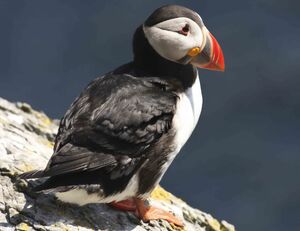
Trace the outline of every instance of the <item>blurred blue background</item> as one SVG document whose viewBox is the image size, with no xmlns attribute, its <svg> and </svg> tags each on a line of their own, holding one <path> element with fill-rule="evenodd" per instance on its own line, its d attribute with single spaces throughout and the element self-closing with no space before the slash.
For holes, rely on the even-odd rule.
<svg viewBox="0 0 300 231">
<path fill-rule="evenodd" d="M 152 11 L 163 4 L 172 3 L 184 5 L 198 12 L 202 17 L 206 25 L 219 41 L 223 49 L 227 68 L 225 73 L 216 73 L 203 70 L 200 71 L 204 100 L 204 107 L 200 121 L 194 134 L 168 171 L 163 180 L 162 185 L 194 206 L 211 213 L 218 218 L 225 219 L 236 225 L 238 230 L 249 231 L 265 231 L 300 230 L 300 185 L 299 181 L 300 167 L 300 44 L 300 1 L 261 0 L 243 1 L 238 0 L 216 1 L 203 0 L 199 1 L 135 0 L 90 1 L 22 0 L 16 1 L 0 0 L 0 96 L 13 101 L 24 101 L 30 103 L 34 108 L 42 110 L 52 117 L 60 118 L 77 95 L 95 77 L 107 72 L 132 59 L 131 42 L 133 31 Z"/>
</svg>

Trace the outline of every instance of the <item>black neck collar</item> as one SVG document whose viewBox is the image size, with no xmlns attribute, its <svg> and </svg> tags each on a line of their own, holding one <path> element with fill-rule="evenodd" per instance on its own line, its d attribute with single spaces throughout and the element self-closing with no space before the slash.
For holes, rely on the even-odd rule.
<svg viewBox="0 0 300 231">
<path fill-rule="evenodd" d="M 197 70 L 191 64 L 185 65 L 179 64 L 165 59 L 158 54 L 151 46 L 146 38 L 143 30 L 143 26 L 139 26 L 134 35 L 133 41 L 134 63 L 135 68 L 137 72 L 136 74 L 142 76 L 154 76 L 166 79 L 175 79 L 180 81 L 184 89 L 191 87 L 195 81 L 197 76 Z"/>
</svg>

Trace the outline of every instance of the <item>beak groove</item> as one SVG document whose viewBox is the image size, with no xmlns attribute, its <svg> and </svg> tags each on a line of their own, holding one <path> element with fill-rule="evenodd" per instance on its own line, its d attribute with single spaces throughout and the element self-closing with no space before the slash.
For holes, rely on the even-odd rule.
<svg viewBox="0 0 300 231">
<path fill-rule="evenodd" d="M 204 47 L 200 53 L 196 56 L 191 58 L 191 64 L 195 65 L 197 67 L 212 70 L 219 71 L 223 71 L 225 70 L 225 66 L 224 57 L 222 50 L 219 44 L 213 35 L 207 30 L 205 45 L 204 43 Z"/>
</svg>

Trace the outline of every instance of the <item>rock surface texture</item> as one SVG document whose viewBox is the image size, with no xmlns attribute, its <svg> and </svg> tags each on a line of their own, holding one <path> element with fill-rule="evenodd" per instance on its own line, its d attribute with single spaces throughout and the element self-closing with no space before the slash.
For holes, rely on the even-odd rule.
<svg viewBox="0 0 300 231">
<path fill-rule="evenodd" d="M 195 230 L 206 231 L 234 231 L 234 227 L 224 221 L 219 222 L 210 215 L 190 207 L 186 203 L 159 187 L 153 192 L 150 201 L 173 211 L 184 219 L 185 227 L 181 229 L 161 220 L 148 223 L 141 222 L 130 212 L 122 212 L 115 210 L 104 204 L 96 204 L 80 207 L 59 202 L 53 195 L 39 194 L 34 193 L 31 189 L 33 185 L 37 183 L 36 181 L 26 181 L 18 179 L 17 174 L 34 169 L 44 168 L 52 153 L 53 142 L 58 126 L 58 121 L 49 119 L 45 114 L 33 110 L 28 104 L 22 103 L 12 103 L 0 98 L 0 231 L 21 230 L 114 230 L 186 230 L 191 231 Z"/>
</svg>

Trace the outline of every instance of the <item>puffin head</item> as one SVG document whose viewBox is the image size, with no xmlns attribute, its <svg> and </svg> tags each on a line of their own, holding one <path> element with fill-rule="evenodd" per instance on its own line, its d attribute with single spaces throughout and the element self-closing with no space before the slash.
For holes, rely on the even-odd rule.
<svg viewBox="0 0 300 231">
<path fill-rule="evenodd" d="M 163 58 L 176 63 L 186 65 L 191 64 L 195 67 L 209 69 L 211 70 L 224 71 L 225 68 L 223 52 L 218 42 L 205 26 L 199 14 L 185 7 L 174 5 L 168 5 L 157 9 L 150 15 L 143 25 L 143 31 L 146 38 L 154 50 Z"/>
</svg>

